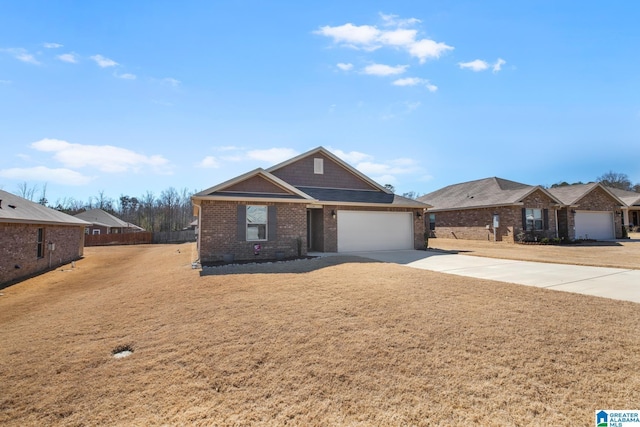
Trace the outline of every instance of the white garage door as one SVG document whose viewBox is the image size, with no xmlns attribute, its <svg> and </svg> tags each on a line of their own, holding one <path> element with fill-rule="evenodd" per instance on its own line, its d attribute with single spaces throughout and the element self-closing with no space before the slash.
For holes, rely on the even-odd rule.
<svg viewBox="0 0 640 427">
<path fill-rule="evenodd" d="M 392 250 L 413 249 L 413 218 L 411 212 L 371 212 L 338 210 L 337 215 L 338 252 Z"/>
<path fill-rule="evenodd" d="M 613 217 L 612 212 L 596 212 L 578 211 L 575 216 L 575 239 L 584 239 L 607 240 L 615 238 L 614 232 Z"/>
</svg>

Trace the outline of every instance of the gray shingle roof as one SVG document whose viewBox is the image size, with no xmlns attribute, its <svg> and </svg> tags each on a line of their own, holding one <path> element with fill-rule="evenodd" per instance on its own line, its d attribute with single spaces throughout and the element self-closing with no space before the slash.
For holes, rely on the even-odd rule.
<svg viewBox="0 0 640 427">
<path fill-rule="evenodd" d="M 516 204 L 538 187 L 494 177 L 451 185 L 422 196 L 416 200 L 433 206 L 433 210 L 439 210 L 482 207 L 485 206 L 492 206 L 511 205 Z"/>
<path fill-rule="evenodd" d="M 640 206 L 640 193 L 618 189 L 616 188 L 607 187 L 607 189 L 617 196 L 620 199 L 628 206 Z"/>
<path fill-rule="evenodd" d="M 130 223 L 124 221 L 116 217 L 101 209 L 96 208 L 74 215 L 74 217 L 81 219 L 95 225 L 107 227 L 130 228 L 134 228 L 139 230 L 143 230 L 142 228 Z"/>
<path fill-rule="evenodd" d="M 558 187 L 547 190 L 563 203 L 567 205 L 571 205 L 575 203 L 582 198 L 596 187 L 599 183 L 591 183 L 587 184 L 575 184 L 567 186 Z"/>
<path fill-rule="evenodd" d="M 80 219 L 63 213 L 7 192 L 0 190 L 0 222 L 22 223 L 35 224 L 57 224 L 62 225 L 85 226 L 90 224 Z"/>
</svg>

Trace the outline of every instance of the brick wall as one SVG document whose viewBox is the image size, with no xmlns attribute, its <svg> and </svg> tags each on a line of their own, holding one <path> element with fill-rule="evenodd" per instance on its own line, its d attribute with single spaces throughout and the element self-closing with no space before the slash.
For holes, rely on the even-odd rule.
<svg viewBox="0 0 640 427">
<path fill-rule="evenodd" d="M 316 153 L 272 172 L 276 176 L 288 183 L 295 186 L 303 186 L 347 189 L 370 190 L 376 189 L 326 156 Z M 324 174 L 314 174 L 314 158 L 322 158 L 324 166 Z"/>
<path fill-rule="evenodd" d="M 70 226 L 37 225 L 25 224 L 0 223 L 0 285 L 26 278 L 43 271 L 49 270 L 50 265 L 54 268 L 78 259 L 83 255 L 84 239 L 84 227 Z M 37 244 L 38 228 L 44 228 L 43 257 L 37 258 Z M 49 251 L 47 242 L 55 243 L 55 251 Z"/>
<path fill-rule="evenodd" d="M 424 237 L 425 225 L 423 218 L 417 218 L 416 211 L 422 213 L 422 209 L 397 208 L 385 207 L 372 207 L 338 206 L 324 206 L 323 212 L 324 230 L 324 252 L 337 252 L 338 247 L 337 242 L 337 220 L 332 217 L 332 211 L 343 210 L 372 211 L 403 212 L 412 212 L 414 224 L 414 249 L 425 249 L 425 241 Z"/>
<path fill-rule="evenodd" d="M 268 206 L 277 205 L 276 222 L 276 239 L 265 241 L 248 241 L 239 239 L 237 213 L 238 205 L 248 205 L 243 202 L 215 202 L 204 200 L 201 206 L 201 216 L 199 249 L 201 263 L 223 261 L 226 254 L 233 254 L 235 261 L 257 259 L 276 259 L 276 252 L 282 252 L 285 257 L 298 256 L 298 239 L 302 255 L 306 255 L 307 251 L 306 222 L 306 205 L 297 203 L 272 203 L 258 202 L 254 205 Z M 254 255 L 254 244 L 261 245 L 260 255 Z"/>
<path fill-rule="evenodd" d="M 568 239 L 572 240 L 576 238 L 575 233 L 575 215 L 570 211 L 574 210 L 601 211 L 613 212 L 615 233 L 616 238 L 622 238 L 622 217 L 620 207 L 617 201 L 612 198 L 609 194 L 599 187 L 596 187 L 581 199 L 576 202 L 574 208 L 563 208 L 563 227 L 566 225 L 566 229 L 562 228 Z"/>
<path fill-rule="evenodd" d="M 239 192 L 262 193 L 279 193 L 286 194 L 287 192 L 266 179 L 262 176 L 255 176 L 248 179 L 244 180 L 229 187 L 225 188 L 223 192 Z"/>
<path fill-rule="evenodd" d="M 497 213 L 500 217 L 500 223 L 495 236 L 496 241 L 514 242 L 523 230 L 522 217 L 522 208 L 548 209 L 548 230 L 535 233 L 540 237 L 552 238 L 557 236 L 556 219 L 554 202 L 541 191 L 536 191 L 523 200 L 523 206 L 507 206 L 487 208 L 431 212 L 436 216 L 435 230 L 431 233 L 434 238 L 445 238 L 494 241 L 493 215 Z M 426 221 L 428 226 L 428 214 Z"/>
</svg>

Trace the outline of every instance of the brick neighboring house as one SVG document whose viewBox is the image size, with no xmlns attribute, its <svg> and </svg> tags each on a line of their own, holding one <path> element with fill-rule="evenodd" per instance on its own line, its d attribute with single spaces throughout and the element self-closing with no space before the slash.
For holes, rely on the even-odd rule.
<svg viewBox="0 0 640 427">
<path fill-rule="evenodd" d="M 608 188 L 599 183 L 590 183 L 588 184 L 577 184 L 549 189 L 549 192 L 559 199 L 563 205 L 558 214 L 560 236 L 570 240 L 581 239 L 609 240 L 623 237 L 622 226 L 622 208 L 627 205 Z"/>
<path fill-rule="evenodd" d="M 83 256 L 84 240 L 84 228 L 89 224 L 82 220 L 25 199 L 7 192 L 0 190 L 0 285 L 6 285 L 76 260 Z"/>
<path fill-rule="evenodd" d="M 116 234 L 145 231 L 144 229 L 136 225 L 124 221 L 99 208 L 95 208 L 87 211 L 76 214 L 75 217 L 91 223 L 85 230 L 86 234 L 96 235 L 105 234 Z"/>
<path fill-rule="evenodd" d="M 364 250 L 425 249 L 423 212 L 428 205 L 393 194 L 322 147 L 319 147 L 265 170 L 259 168 L 191 196 L 195 214 L 198 218 L 198 250 L 200 261 L 204 263 L 227 260 L 276 259 L 282 257 L 305 256 L 309 251 L 328 252 L 346 252 Z"/>
<path fill-rule="evenodd" d="M 442 238 L 481 240 L 514 242 L 525 238 L 531 240 L 545 238 L 553 238 L 558 236 L 558 225 L 556 214 L 561 204 L 558 199 L 541 186 L 533 186 L 495 177 L 451 185 L 423 196 L 416 199 L 432 206 L 428 212 L 427 222 L 431 237 Z M 494 227 L 494 216 L 497 220 L 497 227 Z"/>
<path fill-rule="evenodd" d="M 636 228 L 640 226 L 640 193 L 608 187 L 606 188 L 624 202 L 625 206 L 622 207 L 623 215 L 623 225 L 630 227 Z"/>
</svg>

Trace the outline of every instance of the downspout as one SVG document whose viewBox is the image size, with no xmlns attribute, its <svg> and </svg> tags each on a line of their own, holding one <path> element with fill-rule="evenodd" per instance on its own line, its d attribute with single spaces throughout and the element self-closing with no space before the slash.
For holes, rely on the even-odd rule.
<svg viewBox="0 0 640 427">
<path fill-rule="evenodd" d="M 558 216 L 558 208 L 554 209 L 555 221 L 555 237 L 558 238 L 559 238 L 559 233 Z"/>
</svg>

